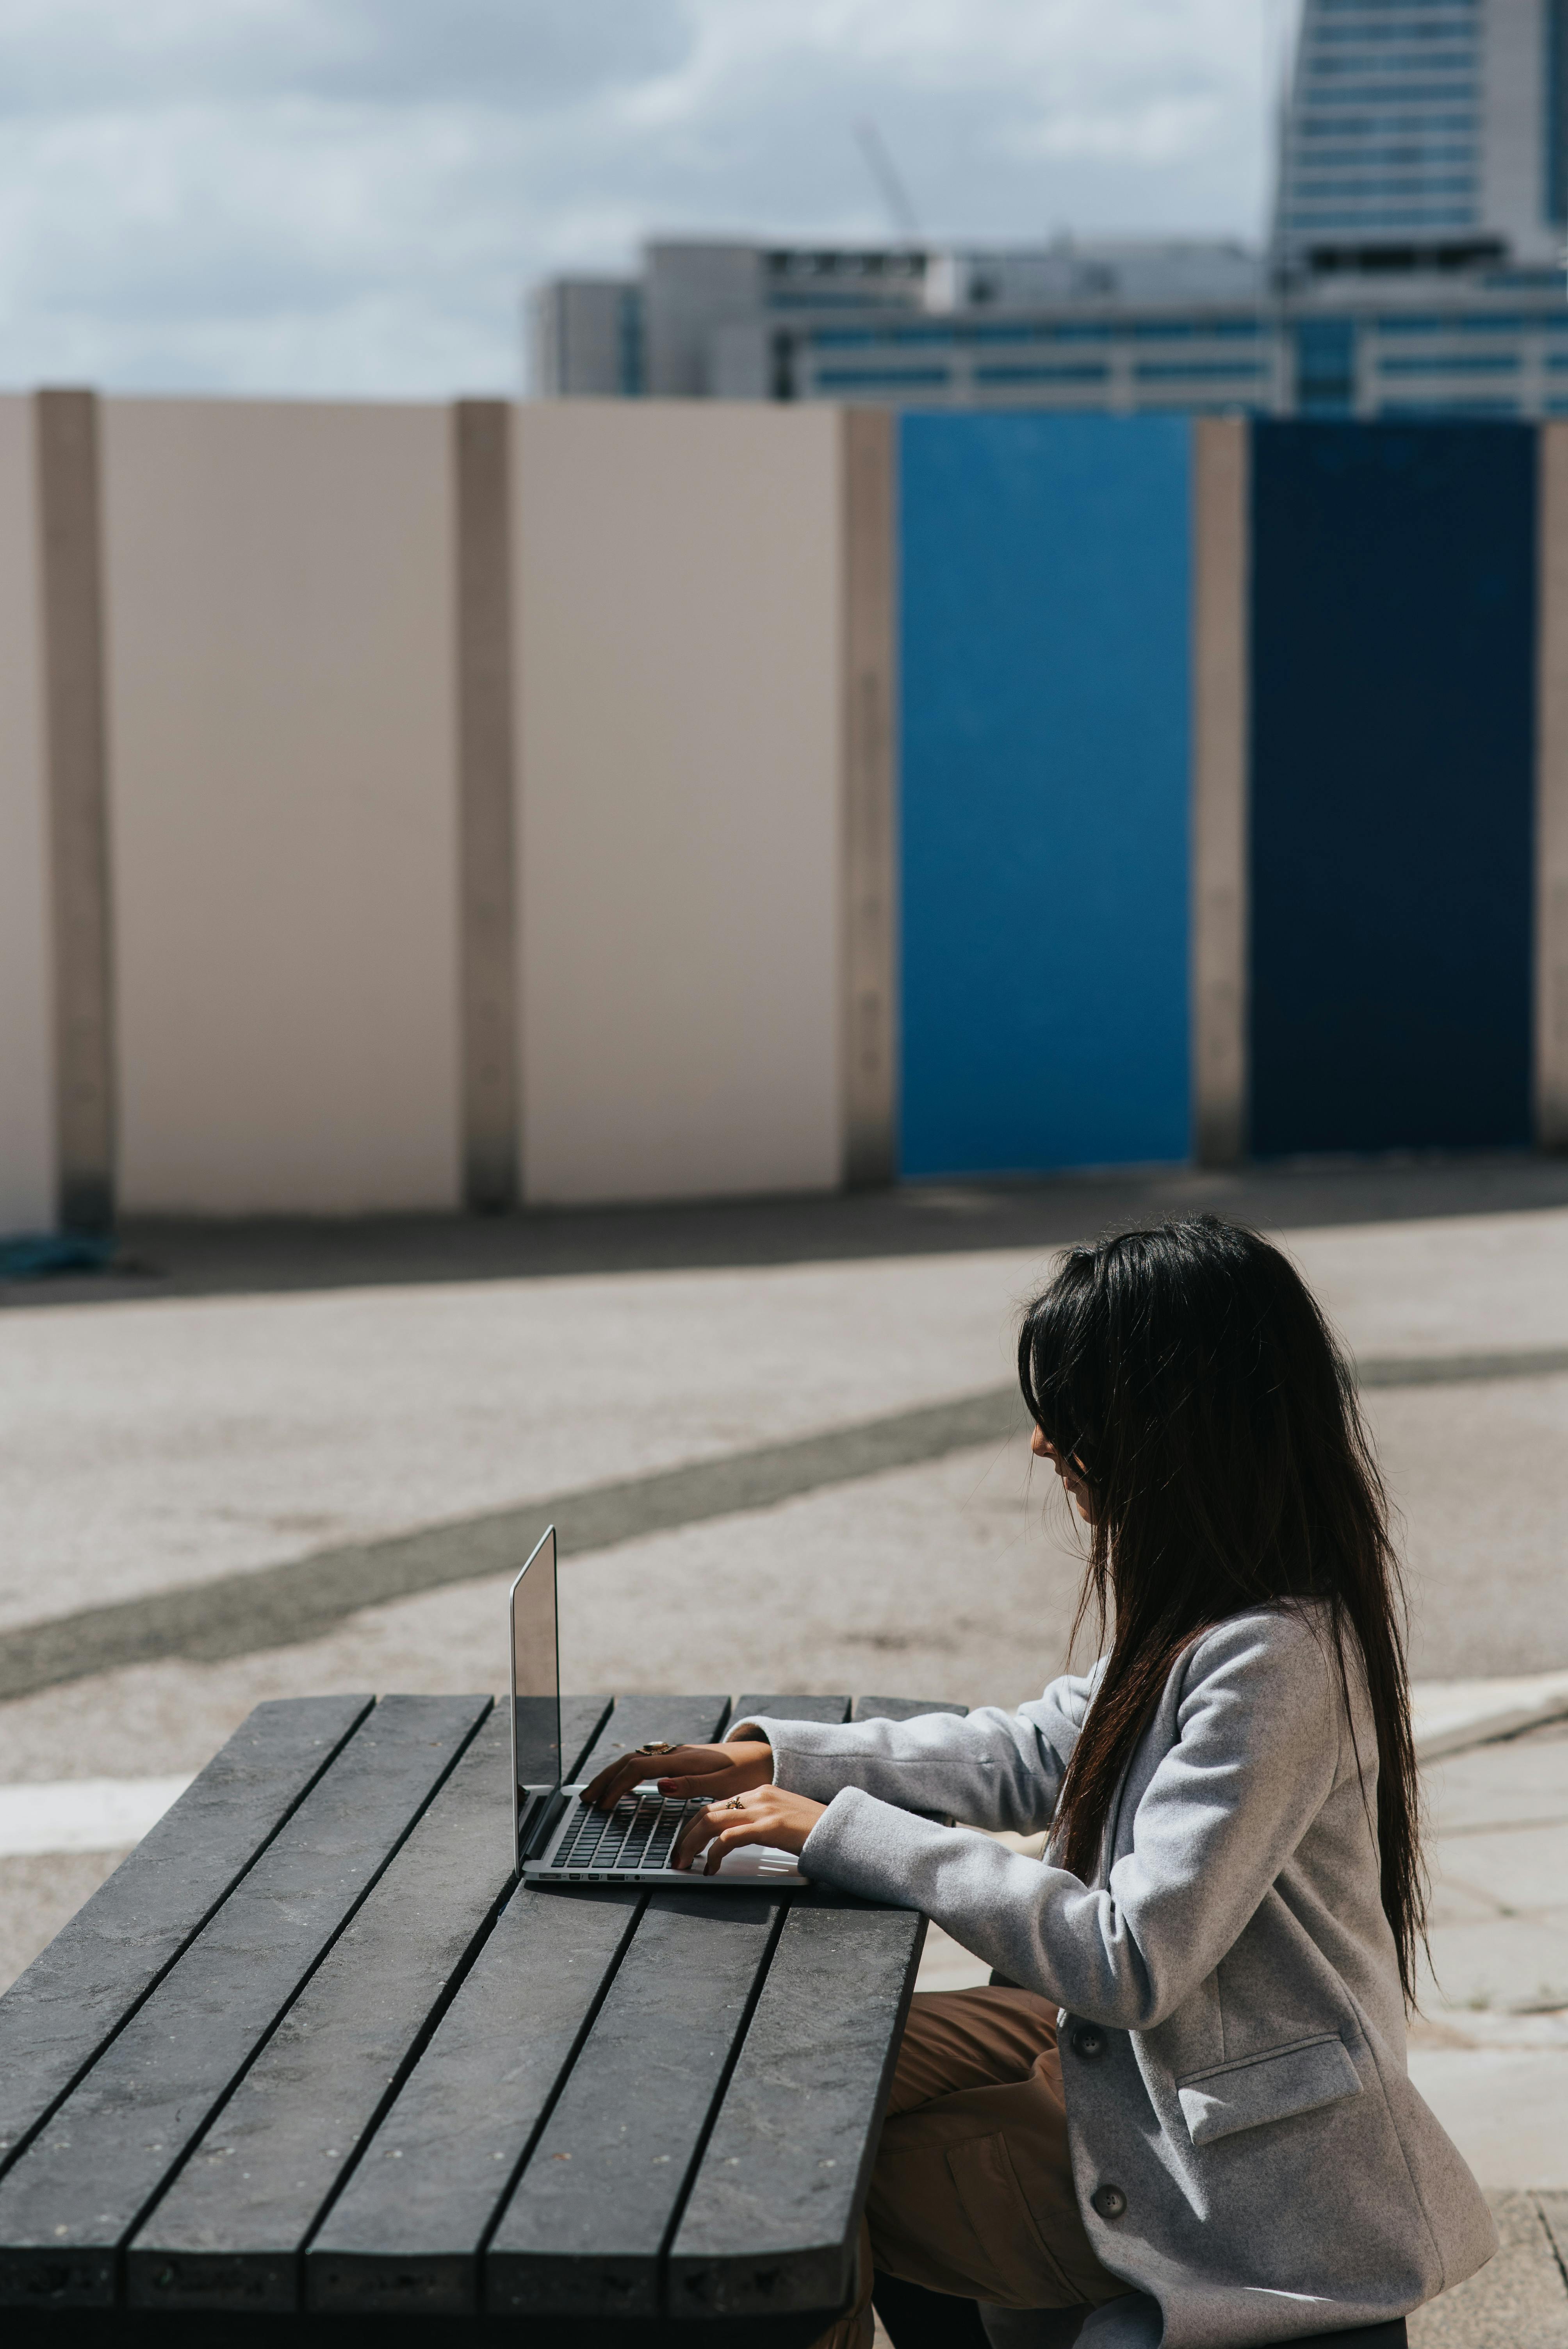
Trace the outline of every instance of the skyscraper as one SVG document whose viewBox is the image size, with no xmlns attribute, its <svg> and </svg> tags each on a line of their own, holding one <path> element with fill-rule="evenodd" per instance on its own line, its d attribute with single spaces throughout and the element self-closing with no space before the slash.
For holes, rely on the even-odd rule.
<svg viewBox="0 0 1568 2349">
<path fill-rule="evenodd" d="M 1287 281 L 1336 273 L 1462 270 L 1490 264 L 1549 264 L 1561 249 L 1568 211 L 1568 0 L 1305 0 L 1284 136 L 1275 228 L 1276 257 Z"/>
</svg>

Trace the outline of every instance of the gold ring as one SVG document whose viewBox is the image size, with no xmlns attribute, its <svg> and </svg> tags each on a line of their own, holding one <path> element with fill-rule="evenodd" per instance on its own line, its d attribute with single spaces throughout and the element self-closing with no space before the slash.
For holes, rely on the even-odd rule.
<svg viewBox="0 0 1568 2349">
<path fill-rule="evenodd" d="M 667 1741 L 653 1740 L 634 1750 L 636 1756 L 660 1756 L 666 1755 L 678 1749 Z"/>
<path fill-rule="evenodd" d="M 723 1806 L 729 1811 L 740 1811 L 744 1809 L 744 1798 L 740 1795 L 737 1795 Z"/>
</svg>

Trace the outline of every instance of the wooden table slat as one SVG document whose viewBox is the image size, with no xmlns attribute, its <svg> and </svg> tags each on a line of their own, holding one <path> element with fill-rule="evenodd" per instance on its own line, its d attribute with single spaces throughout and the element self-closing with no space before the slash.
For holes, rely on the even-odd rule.
<svg viewBox="0 0 1568 2349">
<path fill-rule="evenodd" d="M 63 2321 L 168 2349 L 224 2349 L 238 2324 L 261 2345 L 272 2326 L 341 2349 L 406 2313 L 422 2342 L 502 2349 L 521 2317 L 542 2349 L 603 2349 L 633 2336 L 657 2349 L 699 2330 L 714 2349 L 808 2349 L 849 2289 L 858 2215 L 925 1925 L 915 1912 L 877 1908 L 823 1890 L 511 1887 L 508 1713 L 484 1698 L 308 1699 L 262 1708 L 128 1865 L 21 1982 L 44 2016 L 44 2054 L 27 2086 L 26 2001 L 0 1999 L 0 2123 L 34 2094 L 36 2126 L 0 2181 L 0 2303 L 22 2343 Z M 574 1777 L 652 1738 L 707 1741 L 737 1713 L 723 1697 L 643 1696 L 562 1701 L 562 1765 Z M 934 1700 L 743 1695 L 737 1708 L 809 1722 L 964 1711 Z M 88 2034 L 62 2075 L 77 1998 Z"/>
<path fill-rule="evenodd" d="M 855 1698 L 850 1719 L 856 1722 L 881 1719 L 901 1722 L 933 1713 L 947 1713 L 961 1717 L 966 1716 L 969 1708 L 960 1704 L 941 1701 L 866 1696 Z"/>
<path fill-rule="evenodd" d="M 646 1742 L 662 1739 L 670 1743 L 709 1742 L 718 1734 L 728 1713 L 727 1697 L 701 1695 L 634 1694 L 618 1698 L 609 1722 L 578 1767 L 577 1776 L 586 1780 L 622 1754 Z"/>
<path fill-rule="evenodd" d="M 482 2243 L 606 1982 L 619 1962 L 648 1897 L 632 1886 L 582 1887 L 515 1892 L 306 2255 L 306 2299 L 311 2309 L 331 2313 L 460 2314 L 479 2306 L 478 2265 Z"/>
<path fill-rule="evenodd" d="M 562 1774 L 563 1782 L 570 1783 L 581 1775 L 581 1765 L 608 1723 L 616 1701 L 610 1695 L 561 1696 Z"/>
<path fill-rule="evenodd" d="M 202 1927 L 257 1855 L 305 1795 L 375 1702 L 368 1694 L 272 1702 L 257 1706 L 183 1795 L 0 2000 L 0 2172 Z"/>
<path fill-rule="evenodd" d="M 426 2033 L 435 2009 L 513 1883 L 509 1725 L 503 1702 L 488 1718 L 387 1870 L 313 1976 L 128 2250 L 126 2282 L 130 2306 L 223 2308 L 280 2313 L 297 2308 L 305 2240 Z"/>
<path fill-rule="evenodd" d="M 847 1696 L 774 1695 L 744 1694 L 736 1700 L 729 1717 L 738 1723 L 757 1716 L 828 1723 L 841 1723 L 849 1718 L 851 1700 Z"/>
<path fill-rule="evenodd" d="M 488 1698 L 390 1697 L 375 1709 L 233 1891 L 0 2183 L 0 2306 L 104 2307 L 116 2300 L 118 2250 L 399 1844 L 491 1702 Z"/>
<path fill-rule="evenodd" d="M 816 1894 L 792 1907 L 669 2253 L 666 2312 L 672 2320 L 749 2317 L 839 2306 L 849 2296 L 861 2195 L 874 2149 L 898 2043 L 890 2019 L 905 2012 L 926 1928 L 917 1912 L 872 1908 Z"/>
<path fill-rule="evenodd" d="M 655 1893 L 492 2239 L 485 2261 L 484 2303 L 490 2312 L 651 2319 L 660 2315 L 661 2254 L 779 1922 L 780 1900 L 757 1892 L 693 1890 Z"/>
</svg>

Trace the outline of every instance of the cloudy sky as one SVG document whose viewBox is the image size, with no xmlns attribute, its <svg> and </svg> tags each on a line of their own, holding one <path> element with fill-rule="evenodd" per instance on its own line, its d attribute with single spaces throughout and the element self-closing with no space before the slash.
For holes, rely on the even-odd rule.
<svg viewBox="0 0 1568 2349">
<path fill-rule="evenodd" d="M 520 377 L 519 293 L 552 270 L 625 268 L 645 233 L 692 230 L 830 238 L 883 235 L 888 222 L 854 133 L 859 119 L 876 124 L 930 238 L 1030 240 L 1059 231 L 1259 233 L 1266 197 L 1268 101 L 1293 0 L 0 0 L 0 383 L 90 381 L 108 388 L 418 396 L 516 388 Z"/>
</svg>

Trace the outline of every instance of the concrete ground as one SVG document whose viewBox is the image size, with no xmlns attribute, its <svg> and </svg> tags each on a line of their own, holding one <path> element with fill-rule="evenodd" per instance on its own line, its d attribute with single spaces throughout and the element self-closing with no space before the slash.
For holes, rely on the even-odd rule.
<svg viewBox="0 0 1568 2349">
<path fill-rule="evenodd" d="M 1482 1166 L 1319 1170 L 1266 1177 L 934 1191 L 893 1199 L 522 1220 L 511 1226 L 150 1230 L 131 1239 L 145 1269 L 5 1295 L 0 1319 L 1 1625 L 15 1653 L 55 1626 L 0 1709 L 0 1785 L 193 1771 L 260 1697 L 329 1688 L 490 1688 L 502 1677 L 502 1577 L 469 1529 L 533 1501 L 784 1443 L 804 1446 L 800 1486 L 776 1505 L 649 1527 L 562 1568 L 562 1670 L 576 1688 L 789 1686 L 1014 1703 L 1062 1663 L 1079 1564 L 1071 1533 L 1006 1433 L 851 1481 L 812 1481 L 813 1440 L 1005 1385 L 1016 1311 L 1064 1239 L 1165 1205 L 1217 1204 L 1283 1236 L 1372 1380 L 1365 1398 L 1407 1537 L 1416 1673 L 1440 1681 L 1568 1667 L 1568 1168 L 1507 1160 Z M 1412 2039 L 1412 2070 L 1516 2230 L 1508 2258 L 1420 2321 L 1423 2349 L 1568 2340 L 1568 2302 L 1538 2195 L 1568 2187 L 1568 1736 L 1545 1729 L 1433 1766 L 1435 1987 Z M 150 1652 L 141 1615 L 172 1589 L 227 1591 L 304 1562 L 363 1556 L 368 1591 L 390 1545 L 434 1525 L 456 1581 L 333 1616 L 311 1639 L 246 1653 Z M 14 1976 L 119 1857 L 81 1849 L 0 1858 L 0 1984 Z M 934 1940 L 927 1980 L 965 1963 Z"/>
</svg>

